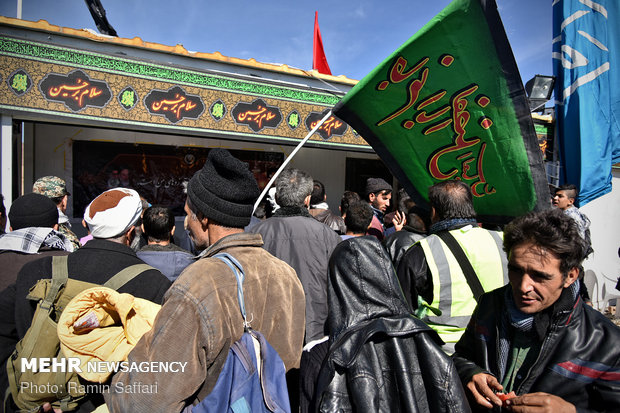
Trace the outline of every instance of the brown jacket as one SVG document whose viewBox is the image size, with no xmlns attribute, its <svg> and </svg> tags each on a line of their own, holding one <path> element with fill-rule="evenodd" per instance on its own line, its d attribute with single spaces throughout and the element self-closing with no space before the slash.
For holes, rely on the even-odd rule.
<svg viewBox="0 0 620 413">
<path fill-rule="evenodd" d="M 254 329 L 262 333 L 283 359 L 287 370 L 299 366 L 305 327 L 305 298 L 301 284 L 292 268 L 263 249 L 261 235 L 242 233 L 225 237 L 207 249 L 199 260 L 187 268 L 168 291 L 152 330 L 144 335 L 128 358 L 128 362 L 176 362 L 187 363 L 181 372 L 176 373 L 121 371 L 114 376 L 109 393 L 105 394 L 106 402 L 111 412 L 179 412 L 196 398 L 201 399 L 210 393 L 217 380 L 231 344 L 240 338 L 243 332 L 243 323 L 237 299 L 237 284 L 235 276 L 226 264 L 211 257 L 219 252 L 229 253 L 241 263 L 245 271 L 244 292 L 247 317 Z M 143 386 L 144 392 L 128 392 L 127 386 Z"/>
</svg>

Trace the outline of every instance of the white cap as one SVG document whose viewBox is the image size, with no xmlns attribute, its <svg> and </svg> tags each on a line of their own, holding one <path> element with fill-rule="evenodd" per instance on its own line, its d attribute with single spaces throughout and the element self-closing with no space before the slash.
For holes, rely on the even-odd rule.
<svg viewBox="0 0 620 413">
<path fill-rule="evenodd" d="M 139 195 L 135 190 L 126 188 L 114 188 L 104 192 L 92 201 L 85 210 L 84 219 L 88 226 L 90 231 L 94 238 L 113 238 L 119 236 L 127 231 L 133 225 L 137 222 L 141 215 L 142 211 L 142 203 Z"/>
</svg>

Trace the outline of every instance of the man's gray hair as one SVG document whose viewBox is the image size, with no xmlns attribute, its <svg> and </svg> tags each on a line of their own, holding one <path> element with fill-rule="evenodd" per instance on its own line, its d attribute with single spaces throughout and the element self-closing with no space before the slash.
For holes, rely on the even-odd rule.
<svg viewBox="0 0 620 413">
<path fill-rule="evenodd" d="M 299 206 L 303 206 L 305 198 L 311 194 L 313 189 L 313 178 L 307 173 L 299 169 L 291 168 L 283 171 L 276 180 L 276 202 L 282 207 Z"/>
</svg>

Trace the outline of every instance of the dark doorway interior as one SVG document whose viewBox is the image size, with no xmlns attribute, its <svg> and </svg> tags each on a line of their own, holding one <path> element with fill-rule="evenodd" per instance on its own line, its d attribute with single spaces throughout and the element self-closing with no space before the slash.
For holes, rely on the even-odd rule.
<svg viewBox="0 0 620 413">
<path fill-rule="evenodd" d="M 89 202 L 105 190 L 116 187 L 126 187 L 134 189 L 151 204 L 170 208 L 176 216 L 184 216 L 183 208 L 186 196 L 184 189 L 187 183 L 194 173 L 202 168 L 210 148 L 185 147 L 175 146 L 87 141 L 75 141 L 73 145 L 73 186 L 72 190 L 74 216 L 81 216 Z M 261 188 L 265 186 L 271 176 L 283 162 L 283 154 L 279 153 L 241 150 L 229 150 L 235 157 L 247 163 Z"/>
<path fill-rule="evenodd" d="M 374 177 L 379 177 L 385 179 L 389 184 L 393 183 L 393 176 L 381 160 L 354 158 L 346 158 L 345 190 L 356 191 L 363 199 L 365 196 L 365 185 L 367 178 Z"/>
</svg>

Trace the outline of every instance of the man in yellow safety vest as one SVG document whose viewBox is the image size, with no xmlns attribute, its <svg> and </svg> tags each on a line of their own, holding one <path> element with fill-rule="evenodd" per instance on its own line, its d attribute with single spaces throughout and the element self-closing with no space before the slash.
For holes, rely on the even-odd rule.
<svg viewBox="0 0 620 413">
<path fill-rule="evenodd" d="M 429 230 L 430 235 L 413 245 L 404 255 L 397 269 L 397 274 L 406 298 L 416 315 L 436 330 L 445 343 L 444 350 L 451 354 L 454 350 L 454 345 L 461 337 L 476 305 L 477 299 L 484 293 L 507 284 L 507 258 L 502 249 L 502 233 L 481 228 L 477 225 L 476 216 L 469 187 L 463 182 L 456 180 L 447 180 L 429 187 L 429 199 L 431 206 L 431 218 L 432 224 Z"/>
</svg>

